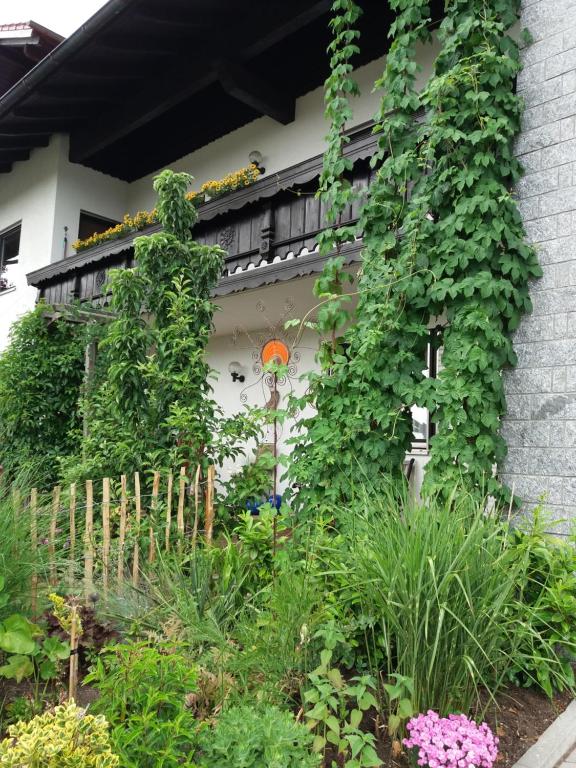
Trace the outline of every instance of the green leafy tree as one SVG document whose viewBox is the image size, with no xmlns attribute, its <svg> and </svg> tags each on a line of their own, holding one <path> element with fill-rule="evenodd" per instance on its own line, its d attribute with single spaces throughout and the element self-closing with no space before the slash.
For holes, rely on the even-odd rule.
<svg viewBox="0 0 576 768">
<path fill-rule="evenodd" d="M 197 219 L 197 210 L 184 195 L 192 178 L 187 174 L 164 171 L 155 179 L 154 187 L 159 196 L 157 209 L 163 232 L 135 239 L 135 265 L 134 269 L 114 271 L 111 276 L 112 308 L 116 315 L 100 345 L 105 361 L 106 375 L 86 406 L 90 415 L 90 432 L 84 443 L 85 460 L 81 470 L 85 474 L 117 473 L 182 464 L 221 463 L 224 458 L 238 456 L 248 438 L 258 434 L 258 426 L 248 413 L 225 419 L 221 410 L 212 397 L 211 378 L 215 375 L 206 360 L 206 348 L 213 329 L 214 304 L 210 296 L 223 268 L 223 251 L 219 247 L 200 245 L 193 240 L 191 230 Z"/>
</svg>

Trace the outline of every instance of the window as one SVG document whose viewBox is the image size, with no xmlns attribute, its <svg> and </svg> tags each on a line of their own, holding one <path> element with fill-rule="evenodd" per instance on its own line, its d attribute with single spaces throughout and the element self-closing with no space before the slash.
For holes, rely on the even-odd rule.
<svg viewBox="0 0 576 768">
<path fill-rule="evenodd" d="M 101 233 L 114 226 L 119 223 L 118 221 L 104 217 L 85 211 L 80 211 L 78 234 L 78 239 L 83 240 L 97 233 Z"/>
<path fill-rule="evenodd" d="M 428 441 L 435 433 L 435 424 L 431 421 L 428 409 L 420 406 L 414 406 L 411 408 L 413 420 L 413 427 L 414 433 L 412 446 L 413 450 L 419 449 L 420 450 L 428 448 Z M 426 353 L 426 367 L 423 372 L 425 377 L 436 378 L 438 371 L 440 352 L 442 341 L 442 326 L 439 325 L 430 329 L 429 338 Z"/>
<path fill-rule="evenodd" d="M 21 225 L 19 224 L 0 233 L 0 292 L 8 290 L 14 287 L 9 276 L 9 268 L 13 265 L 18 263 L 20 241 Z"/>
</svg>

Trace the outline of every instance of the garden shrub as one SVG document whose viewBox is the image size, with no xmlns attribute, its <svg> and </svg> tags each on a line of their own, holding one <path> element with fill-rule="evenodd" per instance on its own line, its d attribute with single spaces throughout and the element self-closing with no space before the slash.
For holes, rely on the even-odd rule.
<svg viewBox="0 0 576 768">
<path fill-rule="evenodd" d="M 272 706 L 258 708 L 248 705 L 232 706 L 222 713 L 213 729 L 203 733 L 200 740 L 201 754 L 199 761 L 200 768 L 227 768 L 232 765 L 236 768 L 316 768 L 319 764 L 320 757 L 311 753 L 313 737 L 305 726 L 296 722 L 291 714 Z"/>
<path fill-rule="evenodd" d="M 42 315 L 49 307 L 41 304 L 12 325 L 9 347 L 0 355 L 0 464 L 12 481 L 22 470 L 37 471 L 47 484 L 56 479 L 58 470 L 58 457 L 69 455 L 75 451 L 81 423 L 81 417 L 78 404 L 84 371 L 84 353 L 88 330 L 80 323 L 60 321 L 48 322 Z"/>
<path fill-rule="evenodd" d="M 193 755 L 198 727 L 193 714 L 186 706 L 186 696 L 196 691 L 197 672 L 191 661 L 177 645 L 164 643 L 153 646 L 141 642 L 116 645 L 104 649 L 84 682 L 95 687 L 100 695 L 92 707 L 95 712 L 105 715 L 111 726 L 110 738 L 124 768 L 161 768 L 194 767 Z"/>
<path fill-rule="evenodd" d="M 5 768 L 116 768 L 120 765 L 118 757 L 111 752 L 107 720 L 102 716 L 93 716 L 76 706 L 73 701 L 37 716 L 28 722 L 20 722 L 8 728 L 8 737 L 0 743 L 0 767 Z"/>
<path fill-rule="evenodd" d="M 30 534 L 30 516 L 22 501 L 30 486 L 31 475 L 20 471 L 12 489 L 7 482 L 0 482 L 0 621 L 7 615 L 16 611 L 27 611 L 30 606 L 30 587 L 32 572 L 41 570 L 41 558 L 37 553 L 33 555 Z"/>
<path fill-rule="evenodd" d="M 522 578 L 517 585 L 518 597 L 518 629 L 521 639 L 516 651 L 510 673 L 511 678 L 518 684 L 529 686 L 536 683 L 551 697 L 555 689 L 562 690 L 567 686 L 574 687 L 574 673 L 572 663 L 576 656 L 576 551 L 573 542 L 559 538 L 547 532 L 551 527 L 541 509 L 536 509 L 531 519 L 527 520 L 514 532 L 513 545 L 515 554 L 523 563 Z M 522 632 L 522 627 L 530 627 L 529 631 Z"/>
</svg>

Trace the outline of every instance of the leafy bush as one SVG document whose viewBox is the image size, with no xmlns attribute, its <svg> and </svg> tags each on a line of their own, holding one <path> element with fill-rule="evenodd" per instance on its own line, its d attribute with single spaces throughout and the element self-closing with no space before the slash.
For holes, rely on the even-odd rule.
<svg viewBox="0 0 576 768">
<path fill-rule="evenodd" d="M 129 643 L 105 648 L 84 682 L 96 687 L 101 695 L 93 706 L 94 711 L 105 715 L 111 726 L 111 740 L 124 768 L 170 768 L 194 766 L 191 755 L 194 749 L 198 726 L 191 711 L 186 706 L 186 696 L 196 691 L 197 671 L 182 651 L 173 645 L 164 644 L 152 647 L 144 643 Z"/>
<path fill-rule="evenodd" d="M 367 612 L 376 617 L 386 656 L 386 672 L 390 677 L 395 673 L 411 680 L 414 688 L 412 703 L 415 711 L 437 710 L 442 714 L 457 711 L 467 712 L 476 701 L 481 686 L 495 692 L 506 678 L 526 634 L 537 637 L 537 632 L 517 619 L 517 585 L 526 581 L 528 558 L 519 558 L 511 546 L 509 531 L 496 510 L 491 514 L 486 513 L 483 505 L 455 489 L 446 502 L 431 499 L 424 505 L 408 500 L 399 509 L 395 499 L 384 496 L 366 501 L 372 512 L 372 519 L 358 522 L 359 530 L 350 548 L 350 579 Z M 548 658 L 554 660 L 556 655 L 551 643 L 540 637 L 546 647 Z M 561 675 L 562 671 L 557 660 L 555 674 Z"/>
<path fill-rule="evenodd" d="M 259 701 L 278 703 L 285 702 L 298 693 L 304 677 L 318 661 L 319 648 L 313 638 L 318 626 L 328 618 L 326 593 L 323 581 L 312 569 L 312 552 L 300 552 L 287 545 L 277 556 L 277 567 L 274 579 L 264 586 L 246 605 L 233 631 L 233 640 L 242 651 L 229 660 L 229 669 L 237 679 L 240 687 L 249 694 L 255 692 Z"/>
<path fill-rule="evenodd" d="M 0 357 L 0 464 L 12 479 L 23 468 L 42 469 L 42 474 L 53 473 L 47 480 L 54 480 L 58 466 L 57 457 L 73 453 L 81 420 L 78 407 L 79 393 L 84 371 L 84 351 L 88 332 L 81 323 L 62 322 L 48 323 L 41 314 L 48 308 L 42 304 L 25 315 L 12 326 L 10 344 Z"/>
<path fill-rule="evenodd" d="M 199 545 L 186 555 L 174 557 L 159 551 L 156 562 L 142 574 L 143 582 L 142 587 L 128 591 L 116 601 L 111 601 L 109 609 L 118 621 L 130 627 L 134 634 L 149 632 L 157 636 L 166 630 L 165 638 L 176 639 L 185 642 L 199 654 L 210 647 L 223 645 L 245 604 L 245 564 L 241 561 L 237 548 L 233 546 L 206 548 Z"/>
<path fill-rule="evenodd" d="M 71 702 L 37 717 L 28 722 L 21 722 L 9 727 L 9 736 L 0 743 L 0 767 L 5 768 L 116 768 L 119 764 L 118 757 L 111 752 L 107 724 L 104 717 L 89 715 Z"/>
<path fill-rule="evenodd" d="M 319 756 L 311 753 L 312 737 L 306 727 L 296 722 L 291 714 L 274 707 L 256 709 L 251 706 L 232 706 L 220 716 L 213 730 L 204 732 L 200 742 L 202 753 L 199 763 L 202 768 L 227 768 L 232 765 L 236 768 L 316 768 L 319 764 Z"/>
<path fill-rule="evenodd" d="M 551 697 L 555 688 L 561 690 L 568 686 L 574 686 L 574 673 L 571 663 L 576 655 L 576 626 L 573 619 L 576 614 L 576 550 L 571 542 L 562 540 L 546 532 L 550 527 L 541 510 L 537 509 L 529 521 L 514 532 L 513 544 L 515 553 L 523 564 L 521 581 L 517 584 L 519 619 L 518 627 L 521 634 L 521 640 L 514 657 L 510 675 L 515 682 L 522 685 L 530 685 L 536 682 Z M 523 626 L 529 626 L 531 631 L 521 632 Z"/>
<path fill-rule="evenodd" d="M 274 544 L 275 518 L 276 520 L 276 540 L 278 544 L 278 537 L 286 528 L 285 524 L 271 505 L 267 503 L 261 507 L 257 516 L 252 515 L 249 511 L 242 512 L 239 516 L 239 521 L 233 532 L 238 539 L 240 549 L 242 557 L 246 560 L 250 587 L 255 590 L 260 588 L 272 578 L 274 566 Z"/>
</svg>

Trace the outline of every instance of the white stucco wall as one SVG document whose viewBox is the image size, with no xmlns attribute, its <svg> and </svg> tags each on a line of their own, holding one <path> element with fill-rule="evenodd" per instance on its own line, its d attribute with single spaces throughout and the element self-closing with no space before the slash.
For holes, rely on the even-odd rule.
<svg viewBox="0 0 576 768">
<path fill-rule="evenodd" d="M 80 212 L 82 210 L 114 220 L 121 220 L 129 208 L 128 199 L 129 184 L 120 180 L 81 165 L 71 163 L 68 158 L 69 150 L 68 136 L 58 136 L 59 146 L 58 177 L 52 248 L 52 261 L 62 258 L 63 249 L 64 227 L 68 226 L 68 244 L 67 255 L 74 253 L 71 246 L 78 236 L 78 228 Z"/>
<path fill-rule="evenodd" d="M 0 232 L 21 221 L 20 254 L 18 264 L 10 267 L 7 276 L 15 289 L 0 293 L 0 351 L 7 345 L 11 323 L 34 306 L 36 298 L 36 289 L 27 285 L 26 274 L 64 256 L 64 226 L 68 226 L 68 242 L 67 255 L 73 254 L 72 243 L 77 238 L 80 211 L 84 210 L 114 219 L 121 219 L 127 210 L 128 184 L 96 171 L 68 162 L 68 136 L 54 135 L 48 147 L 34 150 L 28 161 L 15 163 L 11 173 L 0 175 Z"/>
<path fill-rule="evenodd" d="M 10 267 L 6 275 L 9 281 L 15 285 L 14 290 L 0 293 L 0 351 L 6 346 L 10 327 L 15 319 L 33 307 L 36 299 L 36 289 L 26 285 L 26 273 L 45 265 L 50 260 L 50 245 L 52 241 L 57 184 L 59 145 L 56 136 L 47 148 L 35 149 L 27 162 L 17 162 L 10 174 L 0 175 L 0 232 L 21 221 L 20 254 L 18 264 Z"/>
<path fill-rule="evenodd" d="M 260 351 L 259 344 L 253 345 L 248 337 L 241 335 L 236 345 L 231 336 L 214 336 L 209 344 L 208 355 L 209 364 L 219 373 L 213 384 L 215 399 L 228 416 L 241 412 L 247 407 L 264 407 L 271 396 L 271 389 L 266 385 L 264 375 L 253 370 L 255 360 L 252 354 Z M 313 370 L 315 366 L 314 358 L 318 339 L 310 332 L 306 332 L 298 345 L 291 351 L 299 353 L 300 359 L 295 365 L 297 369 L 292 376 L 278 386 L 280 396 L 279 409 L 285 408 L 290 390 L 299 395 L 304 394 L 306 383 L 301 377 L 303 372 Z M 219 473 L 220 480 L 226 480 L 245 463 L 254 460 L 254 443 L 247 443 L 247 455 L 236 463 L 228 462 Z M 277 426 L 278 444 L 278 453 L 286 455 L 292 449 L 285 443 L 292 433 L 293 421 Z M 240 363 L 245 377 L 245 382 L 232 382 L 229 365 L 232 361 Z M 263 337 L 269 338 L 275 336 L 266 328 L 252 330 L 250 335 L 255 341 Z M 273 433 L 271 427 L 262 442 L 273 442 Z M 247 397 L 245 405 L 241 399 L 242 392 Z M 281 481 L 279 485 L 280 493 L 285 487 Z M 286 471 L 281 466 L 279 477 Z"/>
<path fill-rule="evenodd" d="M 254 371 L 254 363 L 258 362 L 261 349 L 266 340 L 281 337 L 285 319 L 301 319 L 318 304 L 312 292 L 316 277 L 308 277 L 227 296 L 216 301 L 221 310 L 215 314 L 215 332 L 208 346 L 208 362 L 218 375 L 212 383 L 215 399 L 228 417 L 242 411 L 245 406 L 240 398 L 243 392 L 246 396 L 246 405 L 264 407 L 271 393 L 261 374 Z M 300 336 L 295 329 L 289 329 L 285 337 L 292 354 L 297 353 L 298 361 L 293 357 L 291 361 L 296 369 L 287 382 L 278 388 L 281 398 L 279 408 L 286 407 L 287 394 L 292 390 L 298 395 L 304 394 L 307 384 L 303 374 L 318 368 L 315 358 L 319 343 L 318 336 L 308 329 Z M 411 478 L 411 485 L 417 492 L 421 486 L 428 453 L 426 449 L 417 449 L 409 456 L 415 460 Z M 287 443 L 288 438 L 295 434 L 293 421 L 288 421 L 278 429 L 278 451 L 280 455 L 288 455 L 292 449 Z M 226 480 L 245 463 L 253 459 L 254 444 L 249 442 L 246 456 L 235 464 L 228 462 L 220 473 L 220 479 Z M 240 363 L 245 382 L 233 382 L 229 370 L 230 362 Z M 283 492 L 285 484 L 280 482 L 278 491 Z M 313 415 L 310 408 L 306 415 Z M 280 476 L 286 471 L 281 467 Z M 309 319 L 314 319 L 314 311 Z"/>
<path fill-rule="evenodd" d="M 327 131 L 327 124 L 324 118 L 323 87 L 320 87 L 296 100 L 296 121 L 284 126 L 265 116 L 230 133 L 169 165 L 171 169 L 190 172 L 195 178 L 195 189 L 207 180 L 221 178 L 232 171 L 247 165 L 249 153 L 255 149 L 262 153 L 267 176 L 325 151 L 325 138 Z M 349 127 L 363 123 L 371 119 L 377 110 L 381 95 L 372 91 L 374 82 L 383 72 L 386 57 L 382 57 L 356 70 L 355 75 L 361 90 L 361 96 L 353 100 L 354 117 Z M 128 203 L 130 212 L 151 208 L 156 204 L 151 182 L 157 171 L 130 185 Z M 430 73 L 438 48 L 435 42 L 430 45 L 420 47 L 418 59 L 422 69 L 418 79 L 422 84 Z"/>
</svg>

